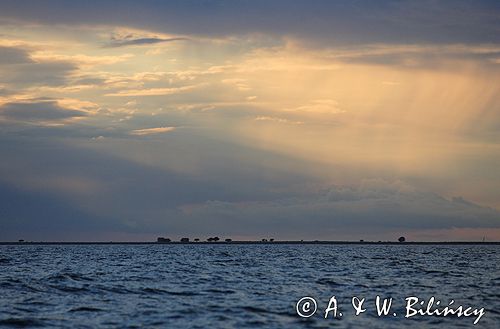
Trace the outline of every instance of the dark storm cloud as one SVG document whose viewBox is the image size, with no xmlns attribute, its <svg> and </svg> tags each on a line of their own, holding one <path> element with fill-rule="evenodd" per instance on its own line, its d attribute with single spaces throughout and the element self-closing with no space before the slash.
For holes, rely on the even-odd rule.
<svg viewBox="0 0 500 329">
<path fill-rule="evenodd" d="M 117 39 L 113 39 L 104 47 L 112 48 L 130 46 L 136 46 L 153 44 L 170 42 L 177 41 L 187 40 L 187 38 L 177 37 L 179 38 L 157 38 L 154 37 L 150 38 L 133 38 Z"/>
<path fill-rule="evenodd" d="M 68 202 L 59 196 L 53 194 L 27 190 L 4 183 L 0 182 L 0 197 L 3 201 L 0 205 L 0 214 L 1 218 L 0 223 L 0 238 L 2 241 L 11 240 L 16 240 L 16 238 L 26 238 L 34 240 L 39 240 L 44 238 L 53 239 L 56 235 L 59 239 L 64 238 L 60 231 L 65 229 L 66 233 L 75 232 L 86 233 L 90 235 L 97 230 L 125 230 L 124 225 L 115 219 L 87 213 L 75 205 Z"/>
<path fill-rule="evenodd" d="M 342 236 L 342 232 L 353 231 L 360 235 L 417 229 L 443 229 L 457 227 L 498 228 L 498 211 L 482 207 L 460 198 L 449 200 L 433 193 L 418 191 L 401 182 L 388 182 L 382 179 L 365 181 L 361 186 L 332 186 L 326 189 L 308 189 L 303 187 L 315 183 L 309 177 L 268 165 L 273 161 L 290 164 L 294 160 L 229 143 L 215 143 L 204 136 L 196 136 L 186 131 L 171 134 L 155 143 L 120 139 L 109 142 L 111 147 L 119 150 L 120 157 L 111 155 L 108 148 L 91 150 L 93 144 L 107 143 L 107 139 L 88 141 L 85 147 L 43 139 L 4 134 L 0 140 L 0 150 L 2 157 L 9 160 L 0 163 L 0 195 L 3 201 L 0 205 L 0 240 L 10 240 L 21 237 L 43 237 L 47 239 L 63 239 L 66 233 L 82 230 L 82 239 L 92 239 L 93 232 L 131 232 L 140 234 L 199 235 L 223 234 L 255 236 L 277 234 L 281 237 L 312 238 Z M 165 153 L 164 161 L 186 163 L 185 159 L 194 155 L 177 151 L 189 149 L 203 165 L 198 174 L 184 174 L 176 171 L 131 161 L 123 157 L 124 145 L 127 151 L 148 159 Z"/>
<path fill-rule="evenodd" d="M 81 78 L 73 80 L 72 83 L 74 85 L 102 85 L 106 80 L 101 78 L 89 77 L 83 77 L 85 78 Z"/>
<path fill-rule="evenodd" d="M 8 47 L 0 46 L 0 65 L 7 65 L 25 63 L 31 63 L 32 61 L 29 56 L 29 54 L 26 50 L 18 48 L 12 47 Z"/>
<path fill-rule="evenodd" d="M 274 35 L 294 35 L 315 45 L 373 43 L 497 43 L 500 39 L 500 2 L 493 0 L 471 1 L 460 0 L 454 1 L 435 1 L 431 0 L 417 1 L 397 1 L 393 0 L 375 1 L 364 0 L 352 1 L 266 1 L 262 0 L 250 1 L 221 1 L 217 0 L 193 1 L 178 0 L 174 1 L 131 1 L 133 0 L 71 2 L 59 0 L 47 1 L 27 1 L 3 2 L 1 16 L 5 19 L 19 19 L 50 24 L 95 24 L 129 26 L 186 35 L 222 36 L 251 33 L 255 32 Z"/>
<path fill-rule="evenodd" d="M 55 86 L 65 84 L 72 73 L 77 70 L 77 64 L 65 61 L 35 61 L 30 58 L 30 54 L 28 50 L 17 47 L 8 47 L 0 46 L 0 83 L 13 85 L 16 87 L 22 87 L 34 85 L 40 85 Z"/>
<path fill-rule="evenodd" d="M 46 138 L 38 139 L 3 134 L 0 130 L 0 150 L 3 159 L 10 159 L 0 163 L 0 240 L 11 240 L 19 237 L 18 233 L 23 232 L 22 237 L 45 237 L 49 239 L 63 239 L 67 232 L 84 229 L 86 239 L 92 239 L 92 231 L 111 232 L 146 232 L 157 234 L 182 223 L 184 219 L 178 215 L 176 208 L 185 204 L 202 203 L 214 198 L 234 202 L 241 202 L 246 199 L 258 200 L 270 198 L 262 193 L 269 182 L 256 177 L 248 168 L 239 173 L 226 171 L 226 179 L 221 179 L 222 173 L 215 177 L 191 176 L 130 161 L 101 152 L 53 141 Z M 179 147 L 186 140 L 184 136 L 171 143 L 162 143 L 164 153 Z M 124 141 L 134 151 L 144 151 L 144 144 L 134 144 Z M 211 223 L 201 224 L 200 229 L 205 230 Z M 191 141 L 186 142 L 194 147 L 201 143 Z M 212 147 L 208 153 L 221 153 Z M 247 182 L 246 189 L 240 189 L 243 182 Z M 100 143 L 89 139 L 88 144 Z M 200 150 L 208 147 L 204 144 L 199 146 Z"/>
<path fill-rule="evenodd" d="M 7 89 L 0 87 L 0 96 L 5 96 L 9 95 L 13 93 L 14 92 Z"/>
<path fill-rule="evenodd" d="M 56 101 L 40 101 L 42 102 L 24 103 L 21 102 L 17 103 L 7 103 L 0 106 L 0 117 L 8 120 L 19 121 L 27 121 L 31 122 L 36 121 L 48 121 L 61 120 L 78 117 L 86 116 L 85 111 L 64 108 L 58 105 Z"/>
<path fill-rule="evenodd" d="M 76 70 L 77 66 L 73 63 L 58 61 L 53 61 L 49 62 L 41 62 L 23 63 L 15 65 L 6 65 L 0 66 L 0 82 L 20 87 L 37 85 L 54 86 L 64 85 L 68 80 L 68 76 Z"/>
<path fill-rule="evenodd" d="M 359 49 L 359 54 L 349 55 L 340 55 L 334 58 L 340 61 L 350 63 L 374 65 L 407 67 L 420 68 L 440 66 L 447 62 L 455 60 L 460 61 L 466 60 L 491 64 L 497 61 L 500 57 L 500 53 L 497 48 L 485 49 L 478 51 L 475 49 L 468 49 L 463 47 L 455 48 L 438 47 L 434 48 L 429 48 L 409 50 L 402 50 L 394 49 L 380 53 L 373 52 L 371 48 Z"/>
<path fill-rule="evenodd" d="M 245 234 L 264 235 L 276 232 L 289 237 L 300 238 L 308 238 L 313 237 L 330 238 L 352 232 L 362 236 L 368 234 L 383 234 L 387 232 L 425 229 L 480 228 L 499 228 L 498 218 L 500 213 L 494 209 L 478 206 L 459 197 L 448 200 L 431 192 L 403 191 L 394 187 L 387 187 L 387 183 L 380 181 L 381 187 L 350 187 L 334 186 L 326 191 L 315 193 L 299 198 L 280 199 L 269 202 L 260 202 L 249 205 L 220 201 L 209 201 L 202 205 L 194 206 L 185 209 L 185 215 L 191 225 L 208 221 L 212 223 L 211 232 L 223 231 L 232 234 Z M 188 229 L 181 224 L 179 230 Z"/>
</svg>

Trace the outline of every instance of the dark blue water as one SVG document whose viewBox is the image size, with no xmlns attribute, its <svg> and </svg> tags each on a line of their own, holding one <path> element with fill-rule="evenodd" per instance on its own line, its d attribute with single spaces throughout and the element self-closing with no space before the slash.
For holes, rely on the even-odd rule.
<svg viewBox="0 0 500 329">
<path fill-rule="evenodd" d="M 59 246 L 0 246 L 0 326 L 13 327 L 85 327 L 230 328 L 308 328 L 312 327 L 371 328 L 500 328 L 500 246 L 445 246 L 287 245 L 222 245 L 93 245 Z M 485 309 L 485 314 L 476 326 L 472 325 L 476 317 L 428 316 L 405 318 L 405 299 L 409 296 L 416 296 L 424 300 L 434 296 L 446 305 L 454 298 L 455 304 Z M 318 305 L 318 313 L 307 319 L 301 319 L 296 312 L 296 302 L 303 296 L 315 297 Z M 394 298 L 390 316 L 378 318 L 374 305 L 376 295 Z M 324 311 L 330 298 L 335 295 L 343 317 L 323 319 Z M 367 311 L 356 317 L 350 301 L 353 296 L 366 299 L 365 306 Z"/>
</svg>

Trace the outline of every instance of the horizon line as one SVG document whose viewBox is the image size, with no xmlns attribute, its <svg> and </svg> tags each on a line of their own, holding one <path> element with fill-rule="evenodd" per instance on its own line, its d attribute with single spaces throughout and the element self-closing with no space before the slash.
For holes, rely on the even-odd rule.
<svg viewBox="0 0 500 329">
<path fill-rule="evenodd" d="M 205 241 L 167 241 L 163 242 L 153 241 L 0 241 L 0 245 L 114 245 L 176 245 L 229 245 L 233 244 L 246 245 L 252 245 L 256 244 L 267 245 L 277 244 L 284 245 L 316 244 L 329 245 L 500 245 L 500 241 L 406 241 L 402 242 L 396 241 L 363 241 L 325 240 L 281 240 L 275 241 L 245 240 L 232 240 L 230 241 L 221 241 L 217 242 Z"/>
</svg>

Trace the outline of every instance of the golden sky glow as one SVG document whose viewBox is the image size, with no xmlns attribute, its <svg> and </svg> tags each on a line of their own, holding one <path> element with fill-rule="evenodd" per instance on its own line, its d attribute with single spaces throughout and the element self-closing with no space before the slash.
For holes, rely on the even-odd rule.
<svg viewBox="0 0 500 329">
<path fill-rule="evenodd" d="M 268 191 L 282 190 L 299 194 L 337 186 L 362 188 L 366 182 L 374 180 L 390 184 L 401 181 L 414 193 L 430 193 L 451 201 L 453 197 L 495 212 L 496 222 L 492 227 L 447 224 L 442 227 L 410 227 L 416 236 L 475 238 L 489 229 L 498 240 L 500 197 L 500 83 L 500 44 L 493 42 L 380 41 L 376 40 L 353 44 L 317 43 L 294 34 L 254 32 L 207 35 L 185 31 L 137 27 L 133 24 L 49 24 L 35 21 L 9 19 L 0 24 L 0 122 L 4 137 L 45 140 L 152 168 L 206 181 L 217 180 L 223 187 L 225 178 L 234 175 L 244 191 L 247 177 L 253 170 L 260 171 L 256 180 L 272 181 L 282 173 L 307 177 L 305 182 L 274 182 L 265 187 Z M 111 215 L 116 207 L 104 207 L 90 191 L 112 190 L 112 184 L 102 187 L 97 177 L 57 177 L 30 168 L 19 169 L 23 179 L 15 179 L 6 173 L 25 157 L 12 150 L 11 161 L 3 164 L 0 181 L 27 190 L 38 190 L 45 180 L 47 190 L 64 191 L 70 202 L 90 215 Z M 192 213 L 213 205 L 211 201 L 230 202 L 233 206 L 260 201 L 252 197 L 232 201 L 209 196 L 184 200 L 172 208 Z M 151 209 L 150 220 L 172 210 Z M 239 170 L 224 178 L 225 167 L 231 163 Z"/>
</svg>

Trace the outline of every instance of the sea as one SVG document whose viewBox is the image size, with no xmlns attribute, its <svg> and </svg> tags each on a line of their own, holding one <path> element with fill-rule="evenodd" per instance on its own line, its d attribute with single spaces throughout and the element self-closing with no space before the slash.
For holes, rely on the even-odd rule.
<svg viewBox="0 0 500 329">
<path fill-rule="evenodd" d="M 0 245 L 0 327 L 83 328 L 393 328 L 500 328 L 500 245 L 391 245 L 238 244 L 219 243 L 215 244 L 71 245 Z M 435 310 L 446 306 L 457 309 L 462 306 L 462 313 L 435 314 Z M 391 303 L 387 313 L 378 314 L 377 297 L 380 305 Z M 432 298 L 433 304 L 428 312 L 424 311 Z M 475 324 L 481 309 L 483 314 Z M 408 302 L 414 303 L 408 310 Z"/>
</svg>

